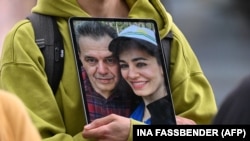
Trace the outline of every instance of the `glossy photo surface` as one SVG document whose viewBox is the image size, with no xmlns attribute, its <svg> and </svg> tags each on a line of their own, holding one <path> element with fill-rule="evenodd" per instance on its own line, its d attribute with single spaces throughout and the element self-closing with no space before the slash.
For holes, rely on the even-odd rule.
<svg viewBox="0 0 250 141">
<path fill-rule="evenodd" d="M 150 124 L 176 124 L 175 115 L 169 83 L 168 76 L 168 71 L 166 66 L 167 58 L 161 45 L 156 23 L 155 21 L 148 19 L 122 19 L 73 17 L 69 19 L 70 30 L 74 51 L 76 64 L 79 76 L 79 83 L 81 86 L 82 95 L 86 118 L 88 123 L 94 120 L 105 116 L 112 113 L 132 118 Z"/>
</svg>

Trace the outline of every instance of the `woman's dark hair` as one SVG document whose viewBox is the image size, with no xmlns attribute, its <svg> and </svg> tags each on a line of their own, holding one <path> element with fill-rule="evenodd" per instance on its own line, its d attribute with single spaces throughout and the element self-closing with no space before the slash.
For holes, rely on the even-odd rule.
<svg viewBox="0 0 250 141">
<path fill-rule="evenodd" d="M 161 59 L 160 54 L 161 56 L 158 46 L 155 45 L 151 43 L 144 40 L 134 38 L 122 37 L 118 37 L 115 42 L 111 42 L 110 46 L 113 46 L 108 48 L 118 59 L 121 53 L 127 50 L 134 49 L 138 49 L 144 51 L 150 55 L 154 57 L 156 57 L 157 61 L 158 64 L 161 65 Z"/>
</svg>

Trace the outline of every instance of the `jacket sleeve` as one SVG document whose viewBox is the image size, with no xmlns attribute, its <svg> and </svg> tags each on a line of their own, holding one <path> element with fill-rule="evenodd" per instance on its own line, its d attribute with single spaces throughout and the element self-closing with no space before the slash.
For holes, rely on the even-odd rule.
<svg viewBox="0 0 250 141">
<path fill-rule="evenodd" d="M 128 140 L 126 141 L 133 141 L 133 125 L 147 125 L 145 123 L 135 120 L 131 118 L 130 121 L 131 121 L 130 124 L 131 122 L 130 129 L 131 129 L 129 135 Z"/>
<path fill-rule="evenodd" d="M 175 111 L 176 115 L 179 115 L 194 120 L 198 124 L 209 124 L 216 113 L 217 109 L 216 103 L 213 91 L 211 86 L 203 72 L 197 58 L 185 37 L 177 27 L 174 24 L 172 28 L 173 34 L 173 40 L 171 44 L 170 67 L 170 82 Z"/>
<path fill-rule="evenodd" d="M 35 125 L 38 129 L 43 139 L 47 141 L 84 141 L 81 134 L 84 124 L 85 124 L 79 86 L 76 85 L 78 84 L 76 70 L 70 65 L 68 70 L 64 70 L 64 74 L 70 74 L 68 80 L 63 76 L 58 92 L 54 95 L 47 81 L 47 78 L 44 69 L 44 60 L 42 55 L 34 40 L 34 35 L 31 24 L 28 20 L 24 20 L 15 25 L 15 26 L 10 32 L 5 39 L 0 62 L 0 88 L 16 94 L 24 103 Z M 70 64 L 75 64 L 71 62 L 66 62 Z"/>
</svg>

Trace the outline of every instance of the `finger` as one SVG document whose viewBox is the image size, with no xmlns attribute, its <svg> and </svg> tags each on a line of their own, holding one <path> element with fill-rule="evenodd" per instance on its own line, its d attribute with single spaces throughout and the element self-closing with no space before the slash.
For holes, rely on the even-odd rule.
<svg viewBox="0 0 250 141">
<path fill-rule="evenodd" d="M 104 139 L 107 134 L 108 134 L 108 132 L 107 128 L 108 128 L 105 124 L 104 126 L 100 126 L 96 128 L 90 129 L 88 130 L 84 129 L 82 133 L 83 137 L 87 138 L 91 138 L 95 139 L 93 138 L 100 140 L 100 139 Z"/>
<path fill-rule="evenodd" d="M 106 125 L 113 121 L 114 119 L 115 121 L 115 115 L 113 114 L 106 116 L 102 118 L 101 118 L 95 120 L 89 124 L 85 126 L 84 125 L 84 129 L 88 130 L 96 128 L 101 126 Z"/>
</svg>

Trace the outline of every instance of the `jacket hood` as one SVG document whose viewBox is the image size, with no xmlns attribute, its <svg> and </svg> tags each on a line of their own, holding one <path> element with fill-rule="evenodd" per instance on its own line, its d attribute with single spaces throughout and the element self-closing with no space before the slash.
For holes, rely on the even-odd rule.
<svg viewBox="0 0 250 141">
<path fill-rule="evenodd" d="M 172 23 L 172 18 L 169 13 L 167 13 L 164 7 L 161 3 L 160 0 L 126 0 L 127 3 L 130 9 L 129 13 L 128 18 L 147 18 L 154 19 L 157 23 L 159 29 L 159 33 L 161 38 L 165 36 L 169 31 L 171 29 Z M 62 17 L 67 19 L 73 16 L 77 16 L 90 17 L 86 12 L 81 9 L 77 1 L 78 0 L 37 0 L 37 5 L 31 10 L 34 12 L 55 16 Z"/>
</svg>

